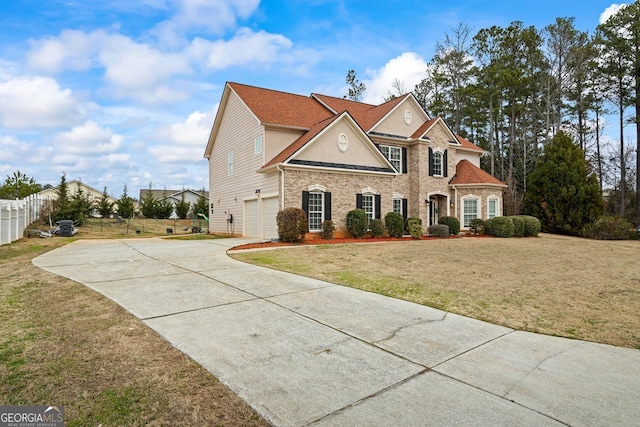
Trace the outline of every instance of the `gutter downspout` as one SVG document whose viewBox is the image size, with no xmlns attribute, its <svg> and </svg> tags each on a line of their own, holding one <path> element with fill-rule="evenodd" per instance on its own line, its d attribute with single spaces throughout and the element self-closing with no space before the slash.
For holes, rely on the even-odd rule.
<svg viewBox="0 0 640 427">
<path fill-rule="evenodd" d="M 284 210 L 284 200 L 285 194 L 284 196 L 285 184 L 285 174 L 283 169 L 282 168 L 281 164 L 276 165 L 276 169 L 280 172 L 281 176 L 280 183 L 280 198 L 279 202 L 280 206 L 280 210 Z"/>
<path fill-rule="evenodd" d="M 458 218 L 457 212 L 456 212 L 458 204 L 458 190 L 456 186 L 454 185 L 453 184 L 454 194 L 454 199 L 453 203 L 454 207 L 454 216 L 460 220 L 460 218 Z M 450 207 L 449 208 L 450 210 Z"/>
</svg>

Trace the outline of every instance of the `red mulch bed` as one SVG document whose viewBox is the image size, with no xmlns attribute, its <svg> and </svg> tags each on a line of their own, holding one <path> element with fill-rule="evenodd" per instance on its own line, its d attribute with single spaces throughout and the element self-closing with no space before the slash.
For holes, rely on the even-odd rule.
<svg viewBox="0 0 640 427">
<path fill-rule="evenodd" d="M 378 238 L 364 237 L 359 239 L 351 238 L 337 238 L 326 240 L 320 238 L 306 239 L 305 241 L 296 243 L 284 242 L 273 242 L 269 241 L 242 245 L 231 248 L 230 250 L 238 250 L 262 248 L 297 246 L 312 245 L 339 244 L 362 243 L 393 242 L 402 241 L 412 241 L 417 240 L 407 236 L 402 238 L 388 237 L 376 237 Z M 472 235 L 461 235 L 457 236 L 450 236 L 451 239 L 466 237 L 494 237 L 481 235 L 476 236 Z M 440 238 L 427 236 L 423 236 L 418 240 L 440 240 Z"/>
</svg>

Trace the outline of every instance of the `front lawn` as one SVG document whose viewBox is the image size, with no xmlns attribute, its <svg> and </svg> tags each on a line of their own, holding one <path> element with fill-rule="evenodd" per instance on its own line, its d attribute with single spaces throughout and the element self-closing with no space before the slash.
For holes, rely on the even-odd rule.
<svg viewBox="0 0 640 427">
<path fill-rule="evenodd" d="M 231 253 L 235 259 L 304 275 L 331 282 L 407 300 L 517 329 L 586 340 L 640 349 L 640 241 L 597 241 L 542 233 L 539 238 L 484 239 L 473 238 L 357 244 L 306 246 L 265 251 Z"/>
</svg>

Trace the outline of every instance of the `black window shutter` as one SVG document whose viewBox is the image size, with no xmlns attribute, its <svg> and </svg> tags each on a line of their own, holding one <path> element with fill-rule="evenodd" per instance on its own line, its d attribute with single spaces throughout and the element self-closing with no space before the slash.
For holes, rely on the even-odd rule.
<svg viewBox="0 0 640 427">
<path fill-rule="evenodd" d="M 374 196 L 375 204 L 375 218 L 377 219 L 381 219 L 381 195 L 376 195 Z"/>
<path fill-rule="evenodd" d="M 402 199 L 402 214 L 405 221 L 408 215 L 408 199 L 404 198 L 406 199 Z"/>
<path fill-rule="evenodd" d="M 407 156 L 407 149 L 408 148 L 404 147 L 402 149 L 402 173 L 408 173 Z"/>
<path fill-rule="evenodd" d="M 428 152 L 428 162 L 429 160 L 428 174 L 429 176 L 433 176 L 433 151 L 431 147 L 429 147 Z"/>
<path fill-rule="evenodd" d="M 309 192 L 307 191 L 303 191 L 302 194 L 302 207 L 303 211 L 307 214 L 308 217 L 309 209 Z"/>
<path fill-rule="evenodd" d="M 356 194 L 356 209 L 362 209 L 363 207 L 363 201 L 362 194 Z"/>
<path fill-rule="evenodd" d="M 324 219 L 327 220 L 331 220 L 331 193 L 329 192 L 325 192 L 324 195 Z"/>
<path fill-rule="evenodd" d="M 443 176 L 446 177 L 448 176 L 448 163 L 447 159 L 448 154 L 448 150 L 446 150 L 444 151 L 443 160 Z"/>
</svg>

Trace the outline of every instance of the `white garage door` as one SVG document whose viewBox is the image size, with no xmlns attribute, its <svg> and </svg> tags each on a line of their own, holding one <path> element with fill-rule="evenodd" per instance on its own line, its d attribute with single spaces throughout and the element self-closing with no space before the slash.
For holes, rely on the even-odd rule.
<svg viewBox="0 0 640 427">
<path fill-rule="evenodd" d="M 277 223 L 276 218 L 279 206 L 278 201 L 278 197 L 271 197 L 262 199 L 262 217 L 263 237 L 266 239 L 278 238 L 278 234 Z"/>
<path fill-rule="evenodd" d="M 260 222 L 258 204 L 258 200 L 251 200 L 245 201 L 244 224 L 244 235 L 248 237 L 259 238 L 260 236 L 260 228 L 259 230 Z"/>
</svg>

